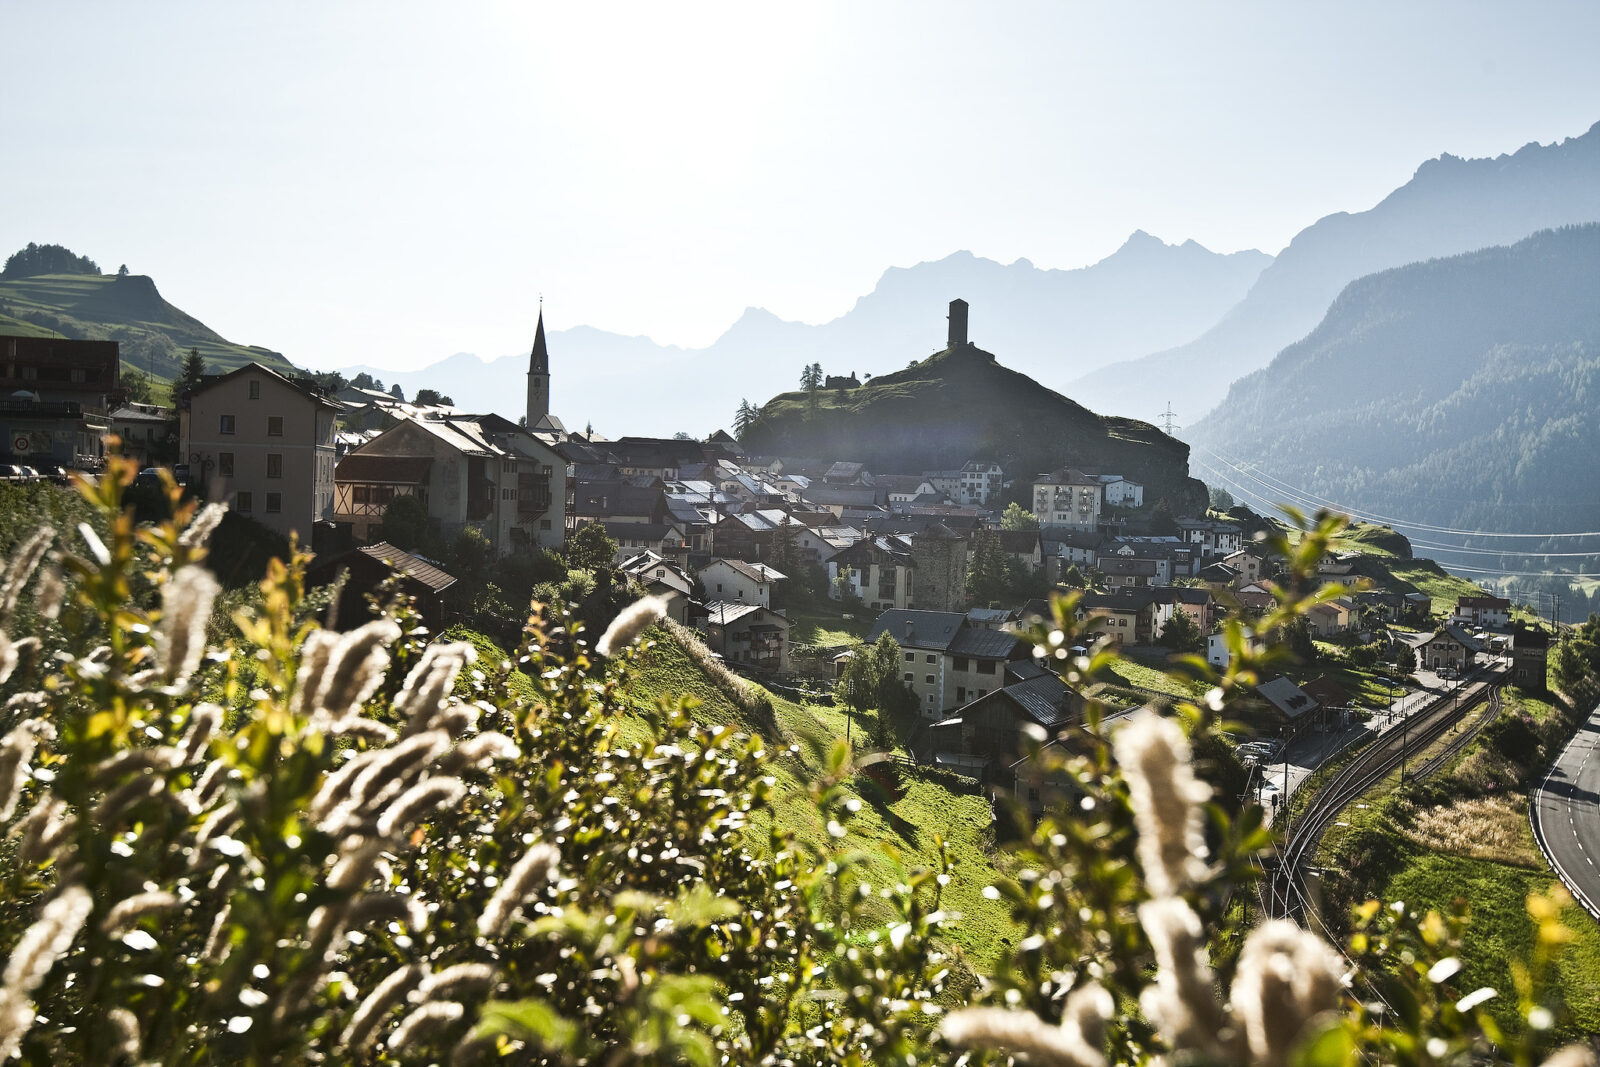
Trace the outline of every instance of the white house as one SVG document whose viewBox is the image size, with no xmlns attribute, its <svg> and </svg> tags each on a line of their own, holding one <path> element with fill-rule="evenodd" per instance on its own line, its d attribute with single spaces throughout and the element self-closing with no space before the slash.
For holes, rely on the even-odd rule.
<svg viewBox="0 0 1600 1067">
<path fill-rule="evenodd" d="M 787 576 L 764 564 L 747 562 L 735 559 L 716 559 L 700 570 L 699 577 L 708 601 L 721 601 L 754 604 L 770 608 L 772 594 L 775 584 Z"/>
<path fill-rule="evenodd" d="M 1138 508 L 1143 506 L 1143 486 L 1116 474 L 1105 474 L 1098 476 L 1103 488 L 1104 500 L 1107 505 L 1122 507 Z"/>
<path fill-rule="evenodd" d="M 1058 526 L 1091 531 L 1098 528 L 1103 498 L 1102 485 L 1097 478 L 1068 467 L 1054 473 L 1040 476 L 1033 482 L 1033 515 L 1043 527 Z"/>
</svg>

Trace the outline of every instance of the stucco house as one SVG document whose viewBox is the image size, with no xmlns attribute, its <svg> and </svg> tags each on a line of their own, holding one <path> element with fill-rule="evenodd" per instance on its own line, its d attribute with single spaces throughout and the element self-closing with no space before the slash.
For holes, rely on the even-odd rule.
<svg viewBox="0 0 1600 1067">
<path fill-rule="evenodd" d="M 351 523 L 358 538 L 367 537 L 394 496 L 404 493 L 420 497 L 440 535 L 451 539 L 470 526 L 482 532 L 498 555 L 533 547 L 560 548 L 566 533 L 566 464 L 552 447 L 509 420 L 493 414 L 476 416 L 436 416 L 402 420 L 346 456 L 337 466 L 337 518 Z"/>
<path fill-rule="evenodd" d="M 783 614 L 760 605 L 722 601 L 710 601 L 705 606 L 705 615 L 696 620 L 696 625 L 706 632 L 706 645 L 729 665 L 746 667 L 773 673 L 786 673 L 788 668 L 788 639 L 789 621 Z"/>
<path fill-rule="evenodd" d="M 948 710 L 995 691 L 1004 684 L 1004 664 L 1029 655 L 1019 638 L 1008 632 L 985 629 L 972 624 L 964 613 L 911 610 L 887 610 L 878 618 L 865 640 L 870 645 L 887 632 L 902 646 L 902 677 L 915 694 L 924 717 L 935 721 Z"/>
<path fill-rule="evenodd" d="M 735 559 L 716 559 L 702 569 L 698 575 L 707 600 L 730 601 L 758 604 L 770 608 L 776 583 L 788 577 L 768 565 Z"/>
<path fill-rule="evenodd" d="M 297 532 L 304 543 L 312 542 L 314 523 L 335 518 L 336 418 L 341 407 L 315 388 L 253 362 L 228 373 L 204 379 L 191 396 L 181 451 L 194 472 L 237 512 L 283 534 Z"/>
</svg>

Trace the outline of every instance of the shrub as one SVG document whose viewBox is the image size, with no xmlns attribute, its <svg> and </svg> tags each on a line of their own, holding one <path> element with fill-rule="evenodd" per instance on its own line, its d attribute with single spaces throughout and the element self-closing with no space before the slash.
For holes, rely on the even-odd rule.
<svg viewBox="0 0 1600 1067">
<path fill-rule="evenodd" d="M 1451 980 L 1447 961 L 1466 932 L 1465 919 L 1363 905 L 1350 946 L 1359 988 L 1340 990 L 1345 961 L 1316 936 L 1270 922 L 1245 936 L 1235 899 L 1270 840 L 1254 807 L 1230 819 L 1190 768 L 1190 736 L 1208 736 L 1275 652 L 1237 658 L 1205 701 L 1179 704 L 1171 720 L 1144 711 L 1108 741 L 1095 703 L 1069 746 L 1036 744 L 1029 756 L 1072 783 L 1074 803 L 1031 826 L 1009 877 L 990 887 L 1025 933 L 993 980 L 976 989 L 937 947 L 950 864 L 905 871 L 895 886 L 863 885 L 855 855 L 794 837 L 774 818 L 766 742 L 732 726 L 696 726 L 688 702 L 663 699 L 625 732 L 622 686 L 645 643 L 678 630 L 645 629 L 647 610 L 625 612 L 591 650 L 575 619 L 535 610 L 516 658 L 526 684 L 500 685 L 501 668 L 477 672 L 472 642 L 428 639 L 404 602 L 344 636 L 320 630 L 306 608 L 300 553 L 273 564 L 220 647 L 206 641 L 220 588 L 199 565 L 221 509 L 180 506 L 171 519 L 137 529 L 121 500 L 133 468 L 117 460 L 90 496 L 107 531 L 21 541 L 0 583 L 0 635 L 15 633 L 17 600 L 30 587 L 46 626 L 40 638 L 0 639 L 0 680 L 21 686 L 4 708 L 0 795 L 8 876 L 0 907 L 0 1046 L 30 1062 L 388 1062 L 903 1064 L 936 1062 L 965 1047 L 978 1064 L 1021 1053 L 1059 1063 L 1186 1061 L 1282 1063 L 1307 1039 L 1318 1063 L 1455 1057 L 1463 1062 L 1497 1052 L 1525 1064 L 1549 1044 L 1544 1028 L 1501 1035 Z M 850 752 L 837 742 L 808 791 L 833 843 L 854 809 Z M 1517 995 L 1523 1012 L 1545 1011 L 1559 900 L 1531 902 L 1541 933 Z M 1064 661 L 1080 636 L 1067 601 L 1030 637 L 1038 657 Z M 1283 552 L 1308 571 L 1339 526 L 1328 519 Z M 1212 971 L 1204 932 L 1243 941 L 1237 960 Z M 762 700 L 704 656 L 709 676 L 759 709 Z M 1089 684 L 1116 660 L 1103 648 L 1073 668 Z M 1368 1009 L 1370 995 L 1409 1008 L 1395 1020 Z M 1291 601 L 1263 622 L 1280 627 Z"/>
</svg>

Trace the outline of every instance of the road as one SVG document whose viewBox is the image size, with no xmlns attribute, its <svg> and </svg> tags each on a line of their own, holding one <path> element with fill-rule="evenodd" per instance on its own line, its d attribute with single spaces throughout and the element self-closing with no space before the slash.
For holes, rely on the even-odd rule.
<svg viewBox="0 0 1600 1067">
<path fill-rule="evenodd" d="M 1576 898 L 1592 914 L 1600 919 L 1600 706 L 1596 706 L 1538 788 L 1531 809 L 1535 834 L 1549 861 Z"/>
</svg>

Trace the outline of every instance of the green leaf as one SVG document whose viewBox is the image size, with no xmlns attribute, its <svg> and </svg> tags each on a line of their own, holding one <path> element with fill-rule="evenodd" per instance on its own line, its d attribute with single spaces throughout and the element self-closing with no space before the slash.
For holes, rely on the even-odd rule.
<svg viewBox="0 0 1600 1067">
<path fill-rule="evenodd" d="M 475 1038 L 490 1038 L 502 1035 L 535 1042 L 547 1051 L 562 1051 L 571 1048 L 577 1033 L 577 1027 L 573 1022 L 560 1016 L 549 1003 L 539 998 L 528 998 L 517 1002 L 491 1001 L 485 1004 L 474 1032 Z"/>
<path fill-rule="evenodd" d="M 1291 1057 L 1291 1067 L 1346 1067 L 1357 1062 L 1357 1049 L 1352 1035 L 1341 1021 L 1336 1020 L 1327 1024 L 1299 1047 Z"/>
</svg>

